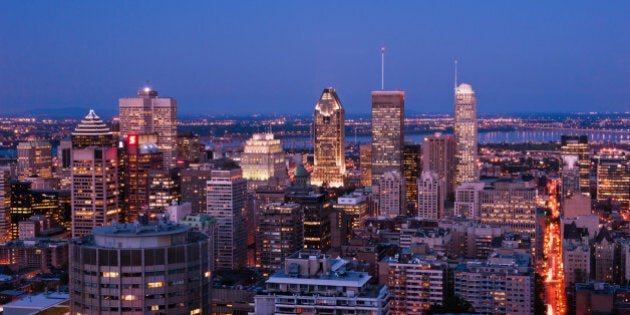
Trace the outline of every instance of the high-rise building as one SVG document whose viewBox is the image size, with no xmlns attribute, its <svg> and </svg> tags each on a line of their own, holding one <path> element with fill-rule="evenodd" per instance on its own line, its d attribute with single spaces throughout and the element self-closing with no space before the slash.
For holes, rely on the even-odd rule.
<svg viewBox="0 0 630 315">
<path fill-rule="evenodd" d="M 142 137 L 135 134 L 128 134 L 126 143 L 125 152 L 123 156 L 124 161 L 123 165 L 125 173 L 124 179 L 124 186 L 122 190 L 123 200 L 123 204 L 122 208 L 123 216 L 125 222 L 134 222 L 140 213 L 148 212 L 151 193 L 150 190 L 152 176 L 149 174 L 163 169 L 163 156 L 154 143 L 143 143 Z"/>
<path fill-rule="evenodd" d="M 52 147 L 50 142 L 40 141 L 33 141 L 29 142 L 22 142 L 17 145 L 18 159 L 18 180 L 24 180 L 29 177 L 52 178 Z"/>
<path fill-rule="evenodd" d="M 446 182 L 446 196 L 449 196 L 453 194 L 456 188 L 454 172 L 455 168 L 455 143 L 453 137 L 450 135 L 442 135 L 440 132 L 424 138 L 422 146 L 423 160 L 422 158 L 423 165 L 422 170 L 432 171 L 437 173 L 440 178 Z"/>
<path fill-rule="evenodd" d="M 341 187 L 343 186 L 343 179 L 345 172 L 345 112 L 337 95 L 335 89 L 331 88 L 324 89 L 320 98 L 316 105 L 314 113 L 314 166 L 313 173 L 311 177 L 311 183 L 316 186 Z"/>
<path fill-rule="evenodd" d="M 326 251 L 330 249 L 331 245 L 331 229 L 330 214 L 332 210 L 332 203 L 327 199 L 325 194 L 319 193 L 314 193 L 307 191 L 292 191 L 285 195 L 285 202 L 299 204 L 303 207 L 304 213 L 304 248 L 309 249 Z"/>
<path fill-rule="evenodd" d="M 616 155 L 612 152 L 605 151 L 600 153 L 597 159 L 597 201 L 602 202 L 610 200 L 619 204 L 619 208 L 627 210 L 629 206 L 630 198 L 630 174 L 625 156 Z"/>
<path fill-rule="evenodd" d="M 570 198 L 574 193 L 578 193 L 581 191 L 580 186 L 580 176 L 579 157 L 576 155 L 562 155 L 561 158 L 562 160 L 561 177 L 562 198 Z"/>
<path fill-rule="evenodd" d="M 480 222 L 484 224 L 509 226 L 512 233 L 521 234 L 528 234 L 532 237 L 535 237 L 536 215 L 538 193 L 535 181 L 529 181 L 506 179 L 500 179 L 479 193 L 480 209 L 479 214 Z"/>
<path fill-rule="evenodd" d="M 455 90 L 454 128 L 455 151 L 456 169 L 456 184 L 458 185 L 462 183 L 475 182 L 479 180 L 479 171 L 477 163 L 478 132 L 477 128 L 476 107 L 476 98 L 474 92 L 469 84 L 461 83 Z"/>
<path fill-rule="evenodd" d="M 207 209 L 207 182 L 211 177 L 211 173 L 212 171 L 210 165 L 203 164 L 201 165 L 192 165 L 188 168 L 180 171 L 181 181 L 180 187 L 181 191 L 181 197 L 182 201 L 191 203 L 191 209 L 192 213 L 206 213 Z"/>
<path fill-rule="evenodd" d="M 256 239 L 256 265 L 266 270 L 275 272 L 282 269 L 284 265 L 284 258 L 303 248 L 303 211 L 301 206 L 297 204 L 276 203 L 272 203 L 264 206 L 261 212 L 256 229 L 257 234 Z"/>
<path fill-rule="evenodd" d="M 572 155 L 578 157 L 579 175 L 579 183 L 580 191 L 587 194 L 590 190 L 590 165 L 591 163 L 588 140 L 588 136 L 585 135 L 577 136 L 562 135 L 561 138 L 561 156 L 567 156 Z"/>
<path fill-rule="evenodd" d="M 65 190 L 70 190 L 71 182 L 71 165 L 72 167 L 71 158 L 72 143 L 71 139 L 65 139 L 61 140 L 57 148 L 57 163 L 55 171 L 56 176 L 59 180 L 59 188 Z"/>
<path fill-rule="evenodd" d="M 252 138 L 246 141 L 240 164 L 243 171 L 243 178 L 248 179 L 248 189 L 253 190 L 261 186 L 286 186 L 288 183 L 288 174 L 285 162 L 285 154 L 280 139 L 274 139 L 273 133 L 254 133 Z"/>
<path fill-rule="evenodd" d="M 118 220 L 120 211 L 119 205 L 118 158 L 118 152 L 112 134 L 107 127 L 92 109 L 76 128 L 72 135 L 72 182 L 71 197 L 72 219 L 72 237 L 80 237 L 84 235 L 88 235 L 93 228 L 107 224 L 113 220 Z"/>
<path fill-rule="evenodd" d="M 184 133 L 179 133 L 177 136 L 177 159 L 178 167 L 182 165 L 187 165 L 190 163 L 198 163 L 206 161 L 204 155 L 205 146 L 199 142 L 199 136 L 191 132 L 186 132 Z"/>
<path fill-rule="evenodd" d="M 440 219 L 444 218 L 445 187 L 444 181 L 438 176 L 438 174 L 432 171 L 423 171 L 421 176 L 418 180 L 418 196 L 417 194 L 418 202 L 418 217 L 429 219 Z"/>
<path fill-rule="evenodd" d="M 347 266 L 349 262 L 340 258 L 334 259 L 318 251 L 308 250 L 302 250 L 286 258 L 284 268 L 271 276 L 266 282 L 268 294 L 255 296 L 255 313 L 261 315 L 284 314 L 351 314 L 382 315 L 389 314 L 389 294 L 385 285 L 370 285 L 371 276 L 367 273 L 348 270 Z"/>
<path fill-rule="evenodd" d="M 372 186 L 372 143 L 366 144 L 360 144 L 360 164 L 361 182 L 362 186 Z"/>
<path fill-rule="evenodd" d="M 340 196 L 337 200 L 337 202 L 333 204 L 333 208 L 337 210 L 343 211 L 346 213 L 348 222 L 348 231 L 357 230 L 362 228 L 364 220 L 368 215 L 368 204 L 366 199 L 364 195 L 360 192 L 356 192 L 348 195 Z"/>
<path fill-rule="evenodd" d="M 153 90 L 149 86 L 138 91 L 137 97 L 121 98 L 119 102 L 120 130 L 120 137 L 125 140 L 128 134 L 157 134 L 158 138 L 157 145 L 164 156 L 164 165 L 165 169 L 175 167 L 177 154 L 177 101 L 173 98 L 158 98 L 158 92 Z"/>
<path fill-rule="evenodd" d="M 211 175 L 211 179 L 207 181 L 207 214 L 216 218 L 217 222 L 217 235 L 215 245 L 215 268 L 220 269 L 237 269 L 245 265 L 247 256 L 246 251 L 245 206 L 247 195 L 247 182 L 242 176 L 242 172 L 241 168 L 228 166 L 221 169 L 213 169 Z"/>
<path fill-rule="evenodd" d="M 4 242 L 11 239 L 10 237 L 11 225 L 10 217 L 11 199 L 10 171 L 8 169 L 4 169 L 0 168 L 0 242 Z"/>
<path fill-rule="evenodd" d="M 19 236 L 19 222 L 21 221 L 28 220 L 33 214 L 31 192 L 31 182 L 10 181 L 10 186 L 10 239 L 17 239 Z"/>
<path fill-rule="evenodd" d="M 456 269 L 454 275 L 454 293 L 471 303 L 476 313 L 483 314 L 507 314 L 524 315 L 533 314 L 534 294 L 534 274 L 530 265 L 529 255 L 513 253 L 492 253 L 486 261 L 473 260 L 460 265 Z"/>
<path fill-rule="evenodd" d="M 379 198 L 379 216 L 394 217 L 406 214 L 406 199 L 403 188 L 404 188 L 404 179 L 399 171 L 389 171 L 384 174 L 380 178 L 378 186 Z"/>
<path fill-rule="evenodd" d="M 430 256 L 416 255 L 409 257 L 411 255 L 398 255 L 386 257 L 379 262 L 379 282 L 387 284 L 390 294 L 390 315 L 398 314 L 402 315 L 411 314 L 422 315 L 432 306 L 439 305 L 443 305 L 444 298 L 447 296 L 448 276 L 448 268 L 446 262 L 436 260 Z"/>
<path fill-rule="evenodd" d="M 417 202 L 418 190 L 417 181 L 420 175 L 421 163 L 421 144 L 404 144 L 403 174 L 405 181 L 406 199 L 407 203 L 413 203 L 415 209 L 417 207 Z M 411 216 L 408 212 L 407 216 Z"/>
<path fill-rule="evenodd" d="M 92 234 L 70 242 L 70 314 L 210 314 L 210 275 L 208 251 L 208 237 L 204 234 L 192 231 L 189 226 L 171 223 L 164 217 L 158 222 L 149 222 L 145 215 L 140 217 L 137 224 L 116 224 L 95 228 Z"/>
<path fill-rule="evenodd" d="M 455 192 L 455 196 L 454 213 L 455 216 L 463 216 L 475 220 L 479 218 L 480 204 L 480 194 L 486 185 L 482 182 L 477 182 L 475 183 L 464 183 L 458 186 Z"/>
<path fill-rule="evenodd" d="M 372 94 L 372 184 L 377 186 L 386 172 L 394 171 L 398 171 L 399 174 L 403 174 L 403 156 L 404 134 L 404 105 L 405 93 L 402 91 L 374 91 Z"/>
</svg>

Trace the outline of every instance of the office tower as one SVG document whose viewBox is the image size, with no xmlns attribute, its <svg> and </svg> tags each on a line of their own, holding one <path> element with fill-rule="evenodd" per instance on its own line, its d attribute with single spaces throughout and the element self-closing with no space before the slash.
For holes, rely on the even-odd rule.
<svg viewBox="0 0 630 315">
<path fill-rule="evenodd" d="M 407 203 L 413 203 L 415 208 L 417 208 L 418 187 L 417 182 L 420 174 L 421 162 L 421 146 L 418 144 L 404 144 L 403 165 L 403 175 L 405 179 L 406 199 Z M 411 216 L 411 214 L 407 212 L 407 216 Z"/>
<path fill-rule="evenodd" d="M 479 219 L 480 203 L 480 192 L 485 188 L 485 184 L 481 182 L 474 183 L 464 183 L 458 186 L 455 192 L 455 196 L 454 213 L 455 216 L 464 216 L 464 217 L 476 220 Z"/>
<path fill-rule="evenodd" d="M 491 187 L 488 187 L 479 193 L 480 208 L 479 217 L 482 224 L 509 226 L 512 233 L 521 234 L 528 234 L 533 237 L 535 236 L 536 214 L 538 193 L 535 181 L 528 181 L 508 179 L 502 179 L 493 183 Z"/>
<path fill-rule="evenodd" d="M 626 156 L 617 155 L 613 152 L 603 151 L 597 159 L 597 202 L 604 202 L 610 200 L 618 203 L 620 208 L 624 210 L 628 210 L 628 204 L 630 200 L 630 175 L 628 171 Z"/>
<path fill-rule="evenodd" d="M 580 191 L 584 193 L 590 192 L 590 185 L 589 181 L 590 175 L 590 165 L 591 163 L 588 140 L 588 136 L 584 135 L 578 136 L 573 136 L 563 135 L 561 138 L 561 155 L 566 156 L 573 155 L 578 157 L 579 175 L 579 181 Z"/>
<path fill-rule="evenodd" d="M 180 187 L 179 185 L 180 181 L 177 168 L 168 170 L 153 171 L 150 175 L 151 178 L 150 183 L 150 189 L 149 208 L 151 217 L 155 217 L 159 213 L 164 212 L 167 207 L 174 204 L 179 204 L 181 199 L 180 194 Z"/>
<path fill-rule="evenodd" d="M 475 94 L 470 85 L 462 83 L 455 90 L 454 128 L 455 153 L 456 169 L 456 186 L 462 183 L 475 182 L 479 180 L 479 170 L 477 164 L 477 152 L 478 140 L 476 110 L 476 101 Z"/>
<path fill-rule="evenodd" d="M 164 155 L 164 168 L 168 169 L 176 166 L 177 147 L 177 101 L 173 98 L 158 98 L 158 92 L 153 90 L 149 86 L 138 91 L 137 97 L 121 98 L 119 102 L 120 130 L 120 137 L 126 140 L 127 134 L 157 134 L 158 138 L 157 145 L 160 150 Z"/>
<path fill-rule="evenodd" d="M 399 171 L 388 171 L 381 176 L 378 184 L 379 190 L 378 189 L 379 203 L 379 216 L 394 217 L 407 214 L 406 213 L 405 209 L 406 199 L 403 188 L 404 188 L 404 180 Z"/>
<path fill-rule="evenodd" d="M 474 311 L 481 314 L 505 314 L 526 315 L 533 314 L 534 294 L 534 274 L 530 262 L 529 254 L 492 253 L 486 261 L 472 260 L 460 265 L 455 269 L 454 278 L 454 293 L 460 296 L 465 300 L 472 304 Z"/>
<path fill-rule="evenodd" d="M 29 177 L 52 178 L 52 147 L 50 142 L 38 141 L 33 141 L 29 142 L 20 142 L 17 147 L 18 157 L 18 180 L 24 180 Z"/>
<path fill-rule="evenodd" d="M 31 186 L 31 182 L 10 181 L 10 216 L 9 220 L 10 224 L 10 239 L 17 239 L 19 236 L 19 222 L 22 221 L 27 220 L 34 214 L 32 209 Z"/>
<path fill-rule="evenodd" d="M 386 172 L 397 171 L 401 174 L 403 173 L 403 167 L 404 121 L 404 105 L 405 93 L 402 91 L 374 91 L 372 94 L 372 184 L 377 185 Z"/>
<path fill-rule="evenodd" d="M 351 194 L 345 195 L 338 198 L 336 203 L 333 204 L 333 209 L 344 211 L 346 213 L 348 222 L 348 230 L 351 232 L 358 229 L 362 228 L 364 220 L 368 215 L 368 204 L 364 195 L 359 192 L 356 192 Z"/>
<path fill-rule="evenodd" d="M 285 195 L 285 202 L 299 204 L 303 207 L 304 213 L 304 248 L 325 251 L 329 250 L 331 246 L 331 229 L 330 214 L 332 210 L 332 203 L 328 201 L 325 194 L 309 192 L 310 191 L 292 191 Z"/>
<path fill-rule="evenodd" d="M 255 313 L 261 315 L 284 314 L 357 314 L 383 315 L 388 314 L 389 306 L 388 302 L 389 294 L 386 286 L 369 284 L 372 277 L 367 273 L 348 270 L 348 261 L 341 259 L 334 259 L 318 251 L 308 250 L 302 250 L 286 258 L 284 268 L 270 277 L 266 282 L 267 287 L 266 294 L 255 295 Z"/>
<path fill-rule="evenodd" d="M 454 138 L 450 135 L 443 135 L 440 133 L 434 133 L 436 134 L 424 138 L 422 146 L 423 160 L 422 158 L 423 165 L 422 170 L 432 171 L 438 174 L 439 178 L 445 181 L 446 185 L 446 196 L 452 196 L 456 188 L 454 172 L 455 168 L 455 143 Z"/>
<path fill-rule="evenodd" d="M 200 165 L 192 165 L 185 169 L 180 171 L 181 181 L 181 199 L 182 201 L 191 203 L 191 209 L 192 213 L 205 213 L 207 210 L 207 195 L 206 191 L 207 187 L 207 182 L 211 177 L 211 173 L 212 171 L 210 165 L 204 164 Z"/>
<path fill-rule="evenodd" d="M 217 236 L 215 244 L 215 268 L 220 269 L 237 269 L 244 266 L 247 258 L 246 254 L 245 207 L 247 192 L 247 181 L 242 178 L 242 170 L 236 166 L 225 165 L 224 167 L 213 169 L 211 173 L 211 179 L 207 181 L 207 214 L 216 218 L 217 222 Z"/>
<path fill-rule="evenodd" d="M 199 136 L 191 132 L 186 132 L 184 133 L 178 133 L 176 143 L 177 141 L 177 154 L 176 155 L 178 167 L 190 165 L 188 164 L 192 163 L 197 163 L 204 162 L 205 160 L 203 152 L 205 151 L 205 146 L 199 142 Z"/>
<path fill-rule="evenodd" d="M 124 179 L 124 186 L 121 192 L 124 203 L 122 208 L 124 222 L 134 222 L 140 213 L 145 213 L 149 211 L 149 203 L 151 194 L 150 190 L 152 177 L 151 174 L 155 172 L 163 169 L 163 156 L 155 144 L 143 141 L 141 136 L 134 134 L 128 134 L 125 144 L 125 154 L 123 154 L 124 163 L 123 164 L 125 174 Z"/>
<path fill-rule="evenodd" d="M 372 186 L 372 144 L 360 144 L 360 162 L 361 182 L 362 186 Z"/>
<path fill-rule="evenodd" d="M 390 295 L 390 310 L 389 314 L 396 315 L 423 315 L 431 306 L 442 305 L 447 294 L 448 280 L 447 276 L 448 272 L 448 267 L 446 263 L 435 259 L 434 257 L 421 255 L 397 255 L 386 257 L 379 262 L 379 282 L 387 284 Z"/>
<path fill-rule="evenodd" d="M 320 98 L 315 107 L 314 116 L 314 167 L 311 182 L 314 186 L 342 187 L 345 170 L 345 112 L 337 95 L 335 89 L 331 88 L 324 89 Z"/>
<path fill-rule="evenodd" d="M 443 180 L 438 175 L 438 174 L 432 171 L 423 171 L 421 176 L 418 180 L 418 217 L 429 219 L 440 219 L 444 218 L 445 186 L 446 186 Z"/>
<path fill-rule="evenodd" d="M 240 165 L 243 171 L 243 178 L 248 179 L 248 189 L 253 190 L 261 186 L 284 186 L 288 184 L 288 174 L 285 163 L 285 155 L 280 139 L 274 139 L 273 133 L 255 133 L 246 143 L 241 158 Z"/>
<path fill-rule="evenodd" d="M 159 222 L 149 222 L 147 216 L 142 216 L 137 224 L 116 224 L 95 228 L 92 233 L 70 243 L 70 314 L 210 314 L 210 274 L 208 252 L 208 237 L 201 233 L 191 231 L 190 227 L 169 222 L 167 218 L 161 218 Z"/>
<path fill-rule="evenodd" d="M 578 193 L 581 191 L 580 186 L 580 178 L 579 157 L 576 155 L 561 155 L 562 162 L 561 175 L 561 180 L 562 198 L 570 198 L 574 193 Z"/>
<path fill-rule="evenodd" d="M 72 135 L 72 182 L 71 197 L 72 219 L 72 237 L 79 237 L 89 234 L 92 228 L 108 224 L 113 220 L 118 220 L 120 211 L 119 205 L 118 158 L 118 152 L 112 135 L 108 128 L 92 109 L 76 128 Z"/>
<path fill-rule="evenodd" d="M 262 210 L 256 228 L 256 265 L 266 271 L 270 271 L 275 272 L 282 269 L 284 265 L 284 259 L 291 254 L 303 248 L 303 211 L 301 206 L 297 204 L 275 203 L 265 204 Z"/>
</svg>

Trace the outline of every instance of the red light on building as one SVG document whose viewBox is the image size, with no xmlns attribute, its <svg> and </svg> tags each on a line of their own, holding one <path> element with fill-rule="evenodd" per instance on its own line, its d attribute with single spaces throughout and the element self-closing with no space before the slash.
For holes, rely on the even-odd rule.
<svg viewBox="0 0 630 315">
<path fill-rule="evenodd" d="M 135 134 L 129 134 L 128 137 L 128 144 L 129 146 L 133 146 L 137 145 L 138 136 Z"/>
</svg>

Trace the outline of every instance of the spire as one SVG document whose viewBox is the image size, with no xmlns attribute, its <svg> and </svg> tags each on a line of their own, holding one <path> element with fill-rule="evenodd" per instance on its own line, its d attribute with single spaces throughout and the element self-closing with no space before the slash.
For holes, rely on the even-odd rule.
<svg viewBox="0 0 630 315">
<path fill-rule="evenodd" d="M 382 57 L 381 64 L 381 90 L 384 90 L 384 61 L 385 47 L 381 47 L 381 53 Z"/>
<path fill-rule="evenodd" d="M 458 77 L 457 79 L 458 73 L 458 61 L 456 60 L 454 60 L 454 88 L 457 89 L 458 81 Z"/>
</svg>

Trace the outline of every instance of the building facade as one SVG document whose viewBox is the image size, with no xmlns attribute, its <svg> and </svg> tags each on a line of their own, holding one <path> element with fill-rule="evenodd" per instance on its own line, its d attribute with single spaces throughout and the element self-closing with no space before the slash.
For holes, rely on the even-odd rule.
<svg viewBox="0 0 630 315">
<path fill-rule="evenodd" d="M 588 141 L 588 136 L 584 135 L 577 136 L 563 135 L 561 138 L 561 156 L 567 156 L 572 155 L 578 157 L 579 181 L 580 192 L 587 193 L 590 191 L 590 166 L 591 162 L 590 155 L 590 149 Z"/>
<path fill-rule="evenodd" d="M 449 135 L 443 135 L 439 133 L 423 138 L 422 150 L 423 156 L 422 162 L 423 164 L 422 171 L 432 171 L 437 173 L 440 178 L 446 182 L 446 196 L 453 194 L 456 188 L 454 172 L 455 168 L 455 144 L 453 136 Z"/>
<path fill-rule="evenodd" d="M 315 107 L 314 114 L 314 168 L 311 177 L 311 184 L 317 186 L 338 187 L 342 187 L 345 171 L 345 112 L 334 88 L 325 88 L 320 98 Z"/>
<path fill-rule="evenodd" d="M 17 147 L 18 157 L 18 180 L 24 180 L 29 177 L 52 178 L 52 146 L 50 142 L 40 141 L 31 141 L 29 142 L 20 142 Z"/>
<path fill-rule="evenodd" d="M 386 172 L 397 171 L 401 174 L 403 173 L 404 127 L 404 107 L 405 93 L 402 91 L 374 91 L 372 94 L 372 184 L 377 186 Z"/>
<path fill-rule="evenodd" d="M 301 206 L 297 204 L 271 203 L 264 206 L 261 212 L 256 229 L 256 265 L 265 270 L 274 272 L 283 269 L 285 257 L 298 251 L 303 248 L 303 230 L 304 226 L 303 221 L 304 214 Z"/>
<path fill-rule="evenodd" d="M 417 194 L 418 202 L 418 217 L 429 219 L 440 219 L 444 218 L 445 184 L 438 174 L 432 171 L 423 171 L 421 176 L 418 180 L 418 196 Z"/>
<path fill-rule="evenodd" d="M 250 190 L 255 190 L 257 187 L 270 185 L 275 186 L 286 186 L 288 183 L 288 174 L 285 162 L 285 154 L 280 139 L 274 139 L 273 133 L 254 133 L 250 139 L 246 141 L 240 164 L 243 172 L 243 178 L 248 179 L 248 185 Z"/>
<path fill-rule="evenodd" d="M 70 274 L 71 314 L 210 314 L 210 274 L 208 252 L 208 237 L 202 233 L 192 232 L 190 227 L 172 223 L 162 217 L 159 222 L 148 222 L 148 217 L 139 219 L 140 224 L 116 224 L 95 228 L 92 234 L 72 241 L 70 245 Z"/>
<path fill-rule="evenodd" d="M 120 130 L 120 137 L 124 139 L 130 134 L 157 134 L 158 138 L 157 145 L 164 156 L 164 165 L 165 169 L 175 167 L 177 154 L 177 101 L 173 98 L 158 98 L 158 92 L 153 90 L 149 86 L 138 91 L 137 97 L 121 98 L 119 102 Z"/>
<path fill-rule="evenodd" d="M 236 269 L 245 266 L 247 256 L 246 251 L 245 207 L 247 195 L 247 181 L 242 178 L 242 172 L 240 168 L 230 168 L 226 169 L 218 169 L 212 170 L 211 179 L 207 181 L 207 214 L 216 218 L 217 222 L 217 236 L 215 242 L 215 268 L 220 269 Z"/>
<path fill-rule="evenodd" d="M 479 180 L 479 169 L 477 163 L 478 132 L 477 128 L 476 107 L 476 98 L 474 92 L 469 84 L 461 83 L 455 90 L 454 130 L 455 152 L 456 171 L 455 178 L 456 186 L 462 183 L 475 182 Z"/>
<path fill-rule="evenodd" d="M 72 182 L 71 197 L 72 219 L 72 237 L 79 237 L 90 234 L 92 228 L 108 224 L 113 220 L 119 220 L 120 209 L 119 200 L 118 152 L 111 131 L 95 113 L 92 109 L 72 133 Z"/>
</svg>

